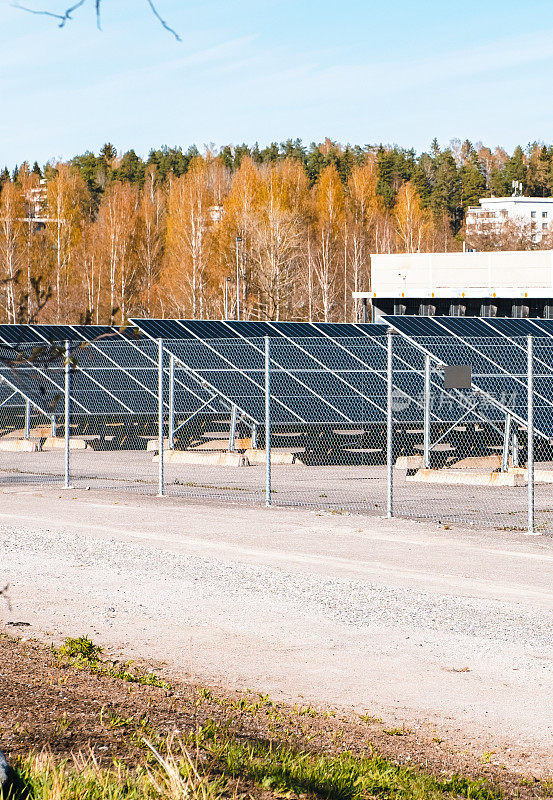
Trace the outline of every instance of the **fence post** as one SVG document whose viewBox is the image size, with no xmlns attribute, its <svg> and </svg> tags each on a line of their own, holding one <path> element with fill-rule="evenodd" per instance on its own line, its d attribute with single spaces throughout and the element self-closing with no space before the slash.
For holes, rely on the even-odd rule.
<svg viewBox="0 0 553 800">
<path fill-rule="evenodd" d="M 158 342 L 158 455 L 158 497 L 164 497 L 164 412 L 163 401 L 164 379 L 164 354 L 163 339 L 159 337 Z"/>
<path fill-rule="evenodd" d="M 170 449 L 174 449 L 174 384 L 175 358 L 171 353 L 170 357 L 169 368 L 169 408 L 168 412 L 169 416 L 168 423 L 168 445 Z"/>
<path fill-rule="evenodd" d="M 527 407 L 528 416 L 527 423 L 527 470 L 528 492 L 528 534 L 535 534 L 534 505 L 534 437 L 533 404 L 533 338 L 530 334 L 528 337 L 528 365 L 527 386 L 528 390 Z"/>
<path fill-rule="evenodd" d="M 430 408 L 431 400 L 430 391 L 431 367 L 430 356 L 426 353 L 425 360 L 424 395 L 424 421 L 423 444 L 423 469 L 430 469 Z"/>
<path fill-rule="evenodd" d="M 65 347 L 65 395 L 64 399 L 65 425 L 65 440 L 64 444 L 65 450 L 65 463 L 64 488 L 68 489 L 70 486 L 70 390 L 71 386 L 70 363 L 70 342 L 66 340 Z"/>
<path fill-rule="evenodd" d="M 266 507 L 271 506 L 271 404 L 270 400 L 271 396 L 271 381 L 270 358 L 270 337 L 265 335 L 265 446 L 266 468 L 265 474 L 266 480 L 266 486 L 265 490 L 266 496 Z"/>
<path fill-rule="evenodd" d="M 386 438 L 387 444 L 387 518 L 393 517 L 393 429 L 392 406 L 392 385 L 393 373 L 392 368 L 393 346 L 393 334 L 390 328 L 387 334 L 387 415 L 387 434 Z"/>
</svg>

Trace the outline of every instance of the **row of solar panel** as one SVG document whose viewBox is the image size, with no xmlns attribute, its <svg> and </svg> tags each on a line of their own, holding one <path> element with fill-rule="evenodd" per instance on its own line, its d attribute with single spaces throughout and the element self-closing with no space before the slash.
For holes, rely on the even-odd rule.
<svg viewBox="0 0 553 800">
<path fill-rule="evenodd" d="M 48 356 L 13 365 L 13 352 L 27 352 L 21 342 L 78 339 L 89 344 L 78 352 L 78 369 L 72 379 L 73 411 L 91 414 L 156 414 L 157 405 L 157 344 L 150 339 L 162 338 L 179 365 L 175 374 L 175 410 L 191 413 L 211 400 L 221 408 L 234 404 L 255 422 L 261 422 L 264 414 L 263 340 L 257 337 L 272 336 L 274 422 L 293 423 L 384 422 L 386 405 L 386 325 L 319 323 L 274 323 L 136 319 L 124 330 L 102 326 L 22 326 L 0 325 L 0 340 L 9 345 L 1 350 L 0 376 L 46 413 L 60 413 L 64 377 L 59 355 L 48 363 Z M 431 383 L 440 400 L 431 413 L 436 420 L 454 420 L 474 404 L 474 416 L 484 419 L 501 420 L 507 407 L 524 420 L 526 381 L 524 346 L 509 338 L 532 333 L 543 336 L 553 333 L 553 323 L 543 320 L 390 317 L 384 320 L 407 338 L 394 344 L 394 385 L 398 393 L 393 412 L 397 420 L 414 421 L 422 419 L 423 352 L 428 352 L 437 363 L 472 363 L 475 384 L 482 394 L 444 392 L 441 376 L 435 374 Z M 536 379 L 536 396 L 541 429 L 549 436 L 551 429 L 553 359 L 548 347 L 536 341 L 535 357 L 543 376 Z M 435 337 L 431 347 L 422 347 L 421 337 Z M 480 336 L 478 344 L 466 337 Z M 483 410 L 482 399 L 491 403 Z"/>
</svg>

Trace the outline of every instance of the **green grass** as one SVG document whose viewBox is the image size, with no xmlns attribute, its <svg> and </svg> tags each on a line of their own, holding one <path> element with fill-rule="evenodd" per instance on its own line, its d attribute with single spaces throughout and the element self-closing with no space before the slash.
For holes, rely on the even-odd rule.
<svg viewBox="0 0 553 800">
<path fill-rule="evenodd" d="M 116 667 L 100 660 L 103 649 L 95 644 L 87 637 L 79 637 L 77 638 L 66 638 L 59 648 L 52 646 L 52 651 L 54 655 L 61 664 L 74 667 L 78 669 L 85 669 L 93 673 L 123 680 L 132 683 L 157 687 L 168 690 L 172 688 L 169 683 L 150 672 L 131 671 L 129 663 Z"/>
<path fill-rule="evenodd" d="M 18 788 L 5 794 L 0 790 L 0 800 L 179 800 L 184 797 L 190 800 L 219 800 L 226 787 L 226 781 L 220 777 L 210 778 L 201 772 L 184 748 L 169 751 L 164 757 L 152 747 L 152 756 L 133 770 L 118 762 L 109 767 L 101 767 L 92 754 L 88 757 L 78 755 L 70 760 L 56 761 L 51 755 L 44 753 L 28 757 L 20 762 L 17 769 Z"/>
<path fill-rule="evenodd" d="M 360 758 L 349 753 L 333 756 L 297 751 L 287 747 L 265 742 L 240 741 L 211 721 L 197 733 L 195 744 L 210 754 L 223 773 L 235 778 L 248 778 L 260 786 L 279 794 L 308 795 L 326 800 L 364 800 L 369 797 L 428 799 L 463 797 L 473 800 L 498 800 L 502 793 L 482 780 L 474 780 L 455 775 L 441 780 L 415 768 L 398 765 L 376 754 Z"/>
<path fill-rule="evenodd" d="M 441 800 L 459 798 L 470 800 L 500 800 L 501 792 L 483 781 L 477 781 L 456 775 L 444 778 L 433 776 L 417 768 L 398 765 L 374 752 L 361 758 L 347 752 L 336 756 L 300 751 L 270 742 L 243 740 L 229 733 L 228 727 L 209 720 L 202 728 L 187 737 L 185 744 L 170 740 L 154 747 L 148 740 L 142 739 L 143 755 L 132 769 L 116 761 L 109 767 L 99 766 L 92 753 L 87 757 L 79 754 L 71 760 L 57 761 L 50 755 L 44 753 L 23 759 L 17 766 L 20 789 L 10 795 L 0 794 L 0 800 L 86 800 L 176 800 L 184 797 L 190 800 L 218 800 L 256 795 L 253 785 L 266 797 L 268 793 L 278 798 L 309 797 L 319 800 L 368 800 L 376 797 L 385 800 Z"/>
</svg>

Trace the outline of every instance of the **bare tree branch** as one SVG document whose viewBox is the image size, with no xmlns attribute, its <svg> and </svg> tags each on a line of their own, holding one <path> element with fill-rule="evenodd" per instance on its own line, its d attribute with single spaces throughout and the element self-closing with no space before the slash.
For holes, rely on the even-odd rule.
<svg viewBox="0 0 553 800">
<path fill-rule="evenodd" d="M 11 4 L 14 7 L 36 15 L 46 15 L 60 20 L 59 27 L 64 27 L 67 21 L 72 19 L 72 13 L 81 6 L 85 4 L 86 0 L 80 0 L 75 4 L 67 9 L 63 14 L 59 14 L 45 10 L 37 10 L 20 5 L 17 1 Z M 96 0 L 97 6 L 102 0 Z"/>
<path fill-rule="evenodd" d="M 79 0 L 73 5 L 66 9 L 64 13 L 60 14 L 47 10 L 38 10 L 21 5 L 18 0 L 14 0 L 12 6 L 32 14 L 49 16 L 59 20 L 59 28 L 64 27 L 67 22 L 73 19 L 72 15 L 74 11 L 85 4 L 88 0 Z M 178 42 L 182 41 L 180 36 L 167 22 L 160 14 L 153 0 L 146 0 L 149 7 L 164 29 L 173 35 Z M 102 0 L 94 0 L 97 26 L 101 31 L 101 6 Z"/>
<path fill-rule="evenodd" d="M 152 0 L 146 0 L 151 9 L 153 14 L 154 14 L 164 28 L 173 35 L 178 42 L 182 41 L 179 35 L 160 15 Z M 96 0 L 97 4 L 99 4 L 100 0 Z"/>
</svg>

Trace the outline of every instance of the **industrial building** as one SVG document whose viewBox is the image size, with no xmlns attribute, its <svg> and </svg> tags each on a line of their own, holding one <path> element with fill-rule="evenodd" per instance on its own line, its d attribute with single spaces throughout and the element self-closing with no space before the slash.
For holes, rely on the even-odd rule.
<svg viewBox="0 0 553 800">
<path fill-rule="evenodd" d="M 378 321 L 384 314 L 436 316 L 528 317 L 553 318 L 553 250 L 519 251 L 377 254 L 371 256 L 371 275 L 369 291 L 354 292 L 353 297 L 362 301 L 363 317 L 366 321 Z"/>
</svg>

